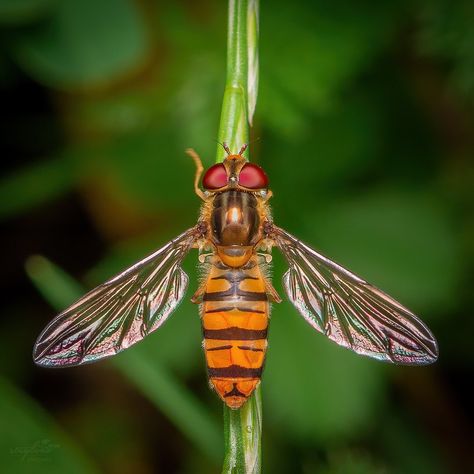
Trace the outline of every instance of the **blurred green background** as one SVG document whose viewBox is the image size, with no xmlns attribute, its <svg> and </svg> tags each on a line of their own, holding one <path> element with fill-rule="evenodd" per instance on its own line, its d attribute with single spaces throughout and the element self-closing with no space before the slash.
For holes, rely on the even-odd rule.
<svg viewBox="0 0 474 474">
<path fill-rule="evenodd" d="M 260 88 L 251 147 L 252 159 L 267 170 L 274 193 L 273 210 L 276 223 L 377 285 L 420 314 L 440 340 L 440 362 L 428 368 L 393 367 L 357 356 L 328 342 L 310 328 L 288 303 L 274 306 L 268 357 L 263 382 L 263 468 L 266 473 L 364 474 L 369 473 L 465 473 L 473 471 L 473 371 L 474 165 L 474 4 L 470 1 L 427 0 L 388 2 L 339 0 L 286 2 L 279 0 L 261 4 Z M 47 370 L 34 367 L 30 356 L 36 336 L 56 312 L 51 302 L 63 307 L 79 289 L 42 259 L 29 259 L 28 270 L 40 284 L 54 290 L 47 303 L 27 277 L 24 265 L 31 255 L 42 254 L 88 289 L 163 244 L 196 221 L 199 203 L 192 188 L 194 166 L 183 150 L 193 146 L 209 165 L 213 162 L 225 74 L 226 3 L 218 1 L 157 2 L 149 0 L 0 0 L 0 71 L 2 176 L 0 183 L 0 217 L 2 221 L 2 298 L 0 358 L 0 469 L 1 473 L 219 473 L 223 453 L 221 401 L 208 389 L 197 308 L 187 300 L 164 327 L 137 346 L 109 361 L 70 370 Z M 189 297 L 197 286 L 196 256 L 193 252 L 184 264 L 191 277 Z M 275 285 L 280 292 L 284 261 L 275 255 Z"/>
</svg>

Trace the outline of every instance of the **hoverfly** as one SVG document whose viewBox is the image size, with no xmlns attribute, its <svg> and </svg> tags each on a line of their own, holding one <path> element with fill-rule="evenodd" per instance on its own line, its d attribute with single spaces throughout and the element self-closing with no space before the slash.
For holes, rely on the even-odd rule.
<svg viewBox="0 0 474 474">
<path fill-rule="evenodd" d="M 189 279 L 180 266 L 190 248 L 199 248 L 199 260 L 204 268 L 202 281 L 191 301 L 200 305 L 205 354 L 210 385 L 230 408 L 236 409 L 242 406 L 260 382 L 267 348 L 267 334 L 271 302 L 282 301 L 268 277 L 272 246 L 278 247 L 290 265 L 283 278 L 284 287 L 289 299 L 310 325 L 336 343 L 359 354 L 394 363 L 410 365 L 422 365 L 434 362 L 438 355 L 437 342 L 427 326 L 410 311 L 375 287 L 317 252 L 273 223 L 267 202 L 273 194 L 268 188 L 268 179 L 262 168 L 247 161 L 243 154 L 248 146 L 243 145 L 238 154 L 232 154 L 227 145 L 223 144 L 227 156 L 223 162 L 212 166 L 204 173 L 201 190 L 199 183 L 204 170 L 200 158 L 194 150 L 186 150 L 196 163 L 195 192 L 203 202 L 198 223 L 146 258 L 89 292 L 52 320 L 39 337 L 34 348 L 34 361 L 41 366 L 58 367 L 84 364 L 113 355 L 137 343 L 164 323 L 183 298 Z"/>
</svg>

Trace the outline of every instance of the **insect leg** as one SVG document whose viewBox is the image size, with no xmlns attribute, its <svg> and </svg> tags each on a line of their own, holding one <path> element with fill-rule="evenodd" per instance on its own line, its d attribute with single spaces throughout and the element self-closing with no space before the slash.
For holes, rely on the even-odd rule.
<svg viewBox="0 0 474 474">
<path fill-rule="evenodd" d="M 270 190 L 269 190 L 266 195 L 264 199 L 263 200 L 264 204 L 265 203 L 273 196 L 273 192 Z"/>
<path fill-rule="evenodd" d="M 268 254 L 270 253 L 262 252 L 256 252 L 257 256 L 261 259 L 261 261 L 267 264 L 268 264 L 272 262 L 272 255 Z"/>
<path fill-rule="evenodd" d="M 283 300 L 282 299 L 277 292 L 270 281 L 267 277 L 263 276 L 263 278 L 265 285 L 265 291 L 271 302 L 279 303 Z"/>
<path fill-rule="evenodd" d="M 194 184 L 195 193 L 204 201 L 208 200 L 207 199 L 203 191 L 199 188 L 199 184 L 201 176 L 204 170 L 201 159 L 194 149 L 188 148 L 186 152 L 193 160 L 196 166 L 196 170 Z"/>
<path fill-rule="evenodd" d="M 263 271 L 262 276 L 265 286 L 265 291 L 267 295 L 272 302 L 280 303 L 282 300 L 281 298 L 273 286 L 265 271 Z M 257 252 L 257 255 L 263 265 L 268 264 L 272 261 L 272 257 L 270 254 L 263 252 Z"/>
<path fill-rule="evenodd" d="M 191 298 L 191 302 L 197 304 L 198 304 L 202 303 L 202 299 L 206 289 L 206 280 L 203 281 L 203 282 L 198 288 L 194 294 Z"/>
<path fill-rule="evenodd" d="M 203 303 L 202 302 L 202 298 L 206 291 L 207 279 L 208 278 L 202 277 L 201 276 L 202 279 L 197 290 L 191 298 L 191 302 L 197 304 Z M 199 256 L 199 260 L 201 263 L 205 263 L 206 258 L 214 254 L 202 254 Z M 203 259 L 200 258 L 203 257 Z"/>
</svg>

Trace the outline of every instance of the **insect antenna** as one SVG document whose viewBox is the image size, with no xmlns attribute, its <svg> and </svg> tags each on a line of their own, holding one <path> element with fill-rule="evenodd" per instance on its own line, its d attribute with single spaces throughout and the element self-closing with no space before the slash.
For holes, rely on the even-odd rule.
<svg viewBox="0 0 474 474">
<path fill-rule="evenodd" d="M 248 144 L 243 144 L 238 154 L 241 155 L 244 153 L 248 146 Z"/>
<path fill-rule="evenodd" d="M 226 142 L 224 142 L 220 144 L 222 145 L 222 146 L 228 155 L 231 155 L 231 152 Z"/>
<path fill-rule="evenodd" d="M 221 145 L 224 150 L 225 150 L 228 155 L 232 154 L 231 153 L 229 148 L 227 144 L 225 143 L 227 142 L 221 142 L 217 140 L 213 140 L 215 141 L 220 145 Z"/>
</svg>

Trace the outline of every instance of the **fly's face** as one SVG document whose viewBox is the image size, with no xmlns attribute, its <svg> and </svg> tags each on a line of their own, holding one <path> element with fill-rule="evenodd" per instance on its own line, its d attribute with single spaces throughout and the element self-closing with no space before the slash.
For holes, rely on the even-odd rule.
<svg viewBox="0 0 474 474">
<path fill-rule="evenodd" d="M 212 166 L 205 172 L 202 182 L 203 188 L 210 193 L 218 193 L 233 189 L 243 191 L 256 193 L 261 192 L 266 193 L 269 181 L 267 176 L 261 167 L 248 162 L 243 155 L 248 145 L 244 145 L 237 154 L 232 154 L 226 144 L 223 144 L 224 148 L 228 154 L 223 163 L 219 163 Z"/>
</svg>

